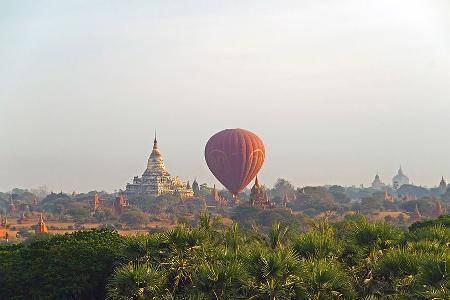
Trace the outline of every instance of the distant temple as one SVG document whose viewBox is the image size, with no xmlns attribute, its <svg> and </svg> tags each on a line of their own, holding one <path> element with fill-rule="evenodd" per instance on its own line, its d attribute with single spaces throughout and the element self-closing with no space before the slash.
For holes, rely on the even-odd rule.
<svg viewBox="0 0 450 300">
<path fill-rule="evenodd" d="M 220 195 L 215 185 L 214 185 L 210 196 L 206 198 L 205 203 L 205 205 L 210 206 L 227 206 L 228 204 L 228 200 Z"/>
<path fill-rule="evenodd" d="M 114 213 L 116 216 L 120 216 L 128 205 L 128 203 L 126 199 L 123 194 L 120 194 L 116 199 L 114 202 L 113 207 L 114 205 Z"/>
<path fill-rule="evenodd" d="M 266 192 L 264 188 L 259 184 L 258 177 L 256 176 L 255 182 L 253 187 L 252 187 L 249 201 L 251 205 L 258 206 L 264 208 L 273 208 L 274 206 L 269 200 Z"/>
<path fill-rule="evenodd" d="M 381 190 L 385 189 L 386 185 L 381 181 L 378 173 L 377 173 L 372 183 L 372 188 L 377 190 Z"/>
<path fill-rule="evenodd" d="M 100 206 L 100 198 L 97 192 L 96 191 L 93 197 L 91 205 L 92 209 L 93 212 L 95 213 L 98 209 Z"/>
<path fill-rule="evenodd" d="M 25 215 L 25 212 L 22 212 L 21 216 L 17 221 L 18 224 L 23 224 L 27 223 L 28 220 Z"/>
<path fill-rule="evenodd" d="M 195 178 L 192 184 L 192 190 L 195 196 L 198 196 L 200 193 L 200 189 L 198 183 L 196 179 Z"/>
<path fill-rule="evenodd" d="M 447 189 L 447 184 L 443 176 L 442 178 L 439 185 L 439 190 L 441 194 L 442 195 L 446 193 Z"/>
<path fill-rule="evenodd" d="M 409 184 L 409 179 L 404 173 L 401 166 L 400 167 L 397 175 L 393 177 L 392 182 L 394 189 L 397 189 L 401 187 L 402 185 Z"/>
<path fill-rule="evenodd" d="M 153 148 L 148 161 L 147 167 L 142 176 L 142 177 L 135 176 L 132 183 L 128 183 L 126 187 L 125 194 L 129 195 L 132 194 L 148 194 L 157 196 L 164 194 L 170 194 L 179 196 L 182 198 L 188 198 L 193 197 L 194 194 L 192 189 L 185 183 L 181 181 L 179 177 L 170 175 L 165 166 L 164 161 L 158 147 L 156 136 L 155 136 Z"/>
<path fill-rule="evenodd" d="M 436 201 L 435 206 L 435 217 L 438 217 L 446 213 L 446 209 L 444 205 L 443 205 L 441 201 L 437 200 L 439 201 Z"/>
<path fill-rule="evenodd" d="M 30 209 L 29 205 L 25 203 L 22 203 L 18 205 L 18 211 L 21 212 L 29 212 L 30 210 Z"/>
<path fill-rule="evenodd" d="M 10 203 L 8 207 L 8 211 L 10 215 L 12 215 L 16 213 L 16 206 L 13 201 L 12 196 L 11 194 L 10 199 Z"/>
<path fill-rule="evenodd" d="M 282 203 L 284 208 L 284 209 L 288 209 L 288 205 L 289 201 L 287 194 L 284 194 Z"/>
<path fill-rule="evenodd" d="M 1 218 L 0 225 L 0 238 L 4 238 L 6 239 L 8 238 L 7 225 L 7 218 L 6 216 L 3 218 Z"/>
<path fill-rule="evenodd" d="M 35 233 L 38 234 L 44 233 L 48 233 L 48 228 L 44 221 L 42 213 L 41 212 L 39 221 L 35 228 Z"/>
</svg>

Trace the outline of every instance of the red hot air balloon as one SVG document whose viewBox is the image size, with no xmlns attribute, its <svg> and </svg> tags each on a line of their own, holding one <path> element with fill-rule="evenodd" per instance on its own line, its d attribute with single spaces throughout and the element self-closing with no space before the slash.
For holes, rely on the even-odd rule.
<svg viewBox="0 0 450 300">
<path fill-rule="evenodd" d="M 209 139 L 205 147 L 205 160 L 210 170 L 217 179 L 235 196 L 245 188 L 253 179 L 257 174 L 261 168 L 265 158 L 265 151 L 264 144 L 258 136 L 248 130 L 240 129 L 226 129 L 215 134 Z"/>
</svg>

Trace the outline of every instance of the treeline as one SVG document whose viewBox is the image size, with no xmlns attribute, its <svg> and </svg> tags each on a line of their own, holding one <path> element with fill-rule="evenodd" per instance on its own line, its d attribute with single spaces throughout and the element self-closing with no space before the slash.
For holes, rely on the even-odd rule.
<svg viewBox="0 0 450 300">
<path fill-rule="evenodd" d="M 358 299 L 450 299 L 450 216 L 443 216 L 436 220 L 416 223 L 406 232 L 386 223 L 371 223 L 361 216 L 351 216 L 342 221 L 331 224 L 326 221 L 310 224 L 310 229 L 306 231 L 276 223 L 268 231 L 256 227 L 244 231 L 236 224 L 225 227 L 212 215 L 201 215 L 197 226 L 179 226 L 166 231 L 133 237 L 123 237 L 108 229 L 83 231 L 65 235 L 41 236 L 18 245 L 4 245 L 0 247 L 0 299 Z"/>
</svg>

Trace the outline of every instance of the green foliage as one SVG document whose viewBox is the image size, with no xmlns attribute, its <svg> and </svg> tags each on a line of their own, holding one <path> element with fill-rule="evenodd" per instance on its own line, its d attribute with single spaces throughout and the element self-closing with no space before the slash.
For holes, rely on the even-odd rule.
<svg viewBox="0 0 450 300">
<path fill-rule="evenodd" d="M 430 224 L 405 233 L 390 225 L 382 223 L 371 223 L 361 216 L 350 216 L 335 224 L 329 224 L 327 220 L 318 223 L 310 222 L 311 230 L 304 232 L 291 231 L 291 227 L 275 222 L 270 228 L 260 227 L 246 228 L 234 223 L 228 227 L 217 226 L 216 217 L 201 213 L 197 227 L 183 225 L 161 232 L 124 237 L 110 230 L 83 231 L 59 236 L 39 235 L 20 244 L 0 246 L 0 294 L 2 299 L 232 299 L 368 299 L 450 299 L 450 269 L 449 228 L 442 225 Z"/>
<path fill-rule="evenodd" d="M 324 212 L 332 210 L 336 210 L 339 208 L 339 204 L 336 200 L 334 196 L 327 188 L 323 187 L 305 187 L 297 190 L 296 199 L 290 203 L 290 207 L 296 210 L 302 210 L 310 216 L 314 216 L 321 212 Z"/>
<path fill-rule="evenodd" d="M 366 221 L 360 222 L 355 222 L 349 226 L 345 235 L 345 239 L 350 242 L 355 244 L 365 250 L 366 253 L 369 253 L 375 250 L 381 250 L 389 248 L 394 247 L 400 243 L 403 236 L 403 233 L 397 228 L 392 226 L 385 223 L 370 223 Z"/>
<path fill-rule="evenodd" d="M 422 227 L 415 230 L 408 234 L 409 239 L 415 241 L 427 240 L 430 241 L 437 241 L 443 245 L 450 244 L 450 227 L 445 227 L 441 225 L 434 225 L 429 227 Z"/>
<path fill-rule="evenodd" d="M 337 202 L 342 203 L 348 203 L 350 200 L 347 195 L 344 187 L 336 185 L 332 185 L 334 186 L 329 187 L 328 191 L 333 195 Z"/>
<path fill-rule="evenodd" d="M 304 234 L 297 237 L 293 242 L 293 249 L 299 256 L 307 258 L 317 258 L 321 259 L 326 258 L 335 258 L 339 256 L 342 251 L 342 247 L 339 242 L 335 239 L 332 231 L 324 231 L 320 232 L 315 230 Z"/>
<path fill-rule="evenodd" d="M 124 239 L 115 232 L 108 230 L 90 230 L 77 232 L 70 234 L 52 236 L 48 235 L 42 235 L 37 239 L 26 244 L 0 247 L 0 294 L 2 299 L 105 299 L 105 287 L 107 279 L 113 271 L 115 266 L 121 262 L 123 257 L 121 251 L 124 245 Z"/>
<path fill-rule="evenodd" d="M 269 233 L 269 246 L 271 249 L 275 249 L 282 248 L 284 245 L 285 240 L 287 232 L 288 232 L 288 227 L 283 227 L 280 222 L 273 224 Z"/>
<path fill-rule="evenodd" d="M 99 210 L 98 208 L 94 214 L 94 217 L 97 222 L 104 222 L 108 220 L 113 218 L 113 214 L 112 209 L 104 207 L 100 207 Z"/>
<path fill-rule="evenodd" d="M 421 221 L 413 223 L 410 227 L 410 231 L 414 231 L 420 228 L 426 227 L 430 227 L 434 225 L 441 225 L 445 227 L 450 227 L 450 215 L 442 215 L 437 218 L 437 219 Z"/>
<path fill-rule="evenodd" d="M 91 211 L 89 207 L 90 206 L 79 204 L 81 203 L 72 203 L 70 206 L 72 207 L 68 210 L 68 214 L 69 214 L 74 218 L 75 222 L 80 223 L 85 223 L 88 219 L 90 216 Z"/>
<path fill-rule="evenodd" d="M 350 277 L 341 267 L 337 262 L 321 259 L 323 260 L 308 260 L 303 262 L 300 284 L 297 284 L 298 295 L 302 296 L 301 299 L 355 299 L 355 291 Z"/>
<path fill-rule="evenodd" d="M 256 224 L 263 227 L 270 228 L 274 224 L 278 222 L 282 222 L 292 227 L 298 227 L 302 222 L 302 217 L 295 217 L 287 211 L 283 209 L 271 209 L 265 210 L 257 207 L 246 205 L 240 205 L 234 209 L 233 219 L 243 227 L 247 228 L 252 226 Z"/>
<path fill-rule="evenodd" d="M 198 267 L 193 278 L 193 286 L 198 287 L 198 294 L 201 294 L 204 299 L 227 299 L 238 298 L 243 293 L 243 289 L 248 281 L 248 275 L 243 265 L 237 261 L 231 261 L 221 260 L 219 261 L 203 262 Z"/>
<path fill-rule="evenodd" d="M 159 295 L 164 294 L 163 286 L 165 286 L 167 279 L 167 274 L 163 271 L 153 268 L 147 264 L 135 264 L 129 263 L 117 268 L 107 285 L 107 292 L 108 294 L 107 299 L 134 299 L 139 300 L 160 299 Z"/>
<path fill-rule="evenodd" d="M 120 222 L 124 223 L 131 226 L 135 227 L 144 225 L 149 222 L 149 218 L 148 215 L 139 210 L 128 210 L 130 211 L 125 211 L 120 217 Z"/>
</svg>

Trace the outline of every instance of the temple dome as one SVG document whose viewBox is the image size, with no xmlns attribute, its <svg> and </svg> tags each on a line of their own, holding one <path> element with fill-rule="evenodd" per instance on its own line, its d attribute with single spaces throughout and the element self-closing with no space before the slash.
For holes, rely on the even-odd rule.
<svg viewBox="0 0 450 300">
<path fill-rule="evenodd" d="M 400 167 L 398 171 L 397 175 L 394 176 L 392 180 L 394 188 L 398 188 L 402 186 L 402 185 L 409 184 L 409 177 L 405 175 L 402 169 L 402 167 Z"/>
</svg>

